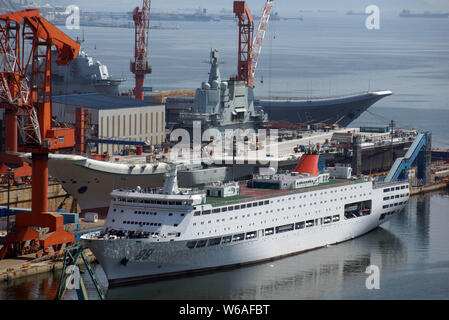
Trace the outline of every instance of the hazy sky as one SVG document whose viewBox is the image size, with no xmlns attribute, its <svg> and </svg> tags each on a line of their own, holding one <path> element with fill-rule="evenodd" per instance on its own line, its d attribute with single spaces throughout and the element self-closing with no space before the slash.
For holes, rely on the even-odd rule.
<svg viewBox="0 0 449 320">
<path fill-rule="evenodd" d="M 449 11 L 449 0 L 278 0 L 274 2 L 276 10 L 281 14 L 297 13 L 300 9 L 309 9 L 362 10 L 369 5 L 378 5 L 382 10 L 391 11 L 397 11 L 406 8 L 411 10 L 430 11 Z M 196 8 L 201 7 L 216 12 L 223 8 L 231 11 L 233 0 L 152 0 L 152 8 L 156 11 L 174 11 L 181 8 Z M 83 10 L 127 11 L 131 11 L 133 7 L 141 5 L 142 0 L 46 0 L 41 0 L 42 3 L 50 2 L 61 5 L 76 4 Z M 246 0 L 253 12 L 261 11 L 265 3 L 265 0 Z"/>
</svg>

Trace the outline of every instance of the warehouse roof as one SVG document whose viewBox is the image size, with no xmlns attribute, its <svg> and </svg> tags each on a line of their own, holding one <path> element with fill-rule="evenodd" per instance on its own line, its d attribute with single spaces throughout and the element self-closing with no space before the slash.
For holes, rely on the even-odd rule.
<svg viewBox="0 0 449 320">
<path fill-rule="evenodd" d="M 154 106 L 162 104 L 156 104 L 152 102 L 144 101 L 137 100 L 129 97 L 117 96 L 110 96 L 97 93 L 91 93 L 89 94 L 81 94 L 63 95 L 53 96 L 52 99 L 53 103 L 57 103 L 71 105 L 80 107 L 84 107 L 90 109 L 113 109 L 128 108 L 148 106 Z"/>
</svg>

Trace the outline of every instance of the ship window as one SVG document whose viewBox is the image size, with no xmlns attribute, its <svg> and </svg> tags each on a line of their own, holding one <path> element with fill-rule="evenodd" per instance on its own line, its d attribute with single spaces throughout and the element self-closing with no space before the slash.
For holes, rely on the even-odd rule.
<svg viewBox="0 0 449 320">
<path fill-rule="evenodd" d="M 389 192 L 391 190 L 388 188 L 386 189 L 384 189 L 383 192 Z"/>
<path fill-rule="evenodd" d="M 381 217 L 380 215 L 379 220 L 383 220 L 385 217 L 386 216 L 384 212 L 382 215 L 381 213 Z"/>
<path fill-rule="evenodd" d="M 330 215 L 329 217 L 325 217 L 324 220 L 324 224 L 327 224 L 332 222 L 332 218 Z"/>
<path fill-rule="evenodd" d="M 300 222 L 297 222 L 295 225 L 295 229 L 301 229 L 305 227 L 305 225 L 304 221 Z"/>
<path fill-rule="evenodd" d="M 246 205 L 248 209 L 249 208 L 253 206 L 251 205 L 253 204 L 249 203 Z M 244 206 L 245 205 L 242 205 L 242 209 Z"/>
<path fill-rule="evenodd" d="M 232 237 L 230 236 L 226 236 L 224 237 L 223 238 L 222 243 L 227 243 L 231 242 Z"/>
<path fill-rule="evenodd" d="M 241 205 L 241 209 L 243 209 L 247 207 L 245 206 L 247 205 L 243 204 Z"/>
<path fill-rule="evenodd" d="M 196 245 L 196 248 L 204 247 L 206 244 L 207 240 L 199 240 Z"/>
<path fill-rule="evenodd" d="M 264 203 L 265 202 L 261 201 L 257 204 L 260 206 L 264 205 Z"/>
<path fill-rule="evenodd" d="M 390 199 L 390 197 L 384 197 L 383 200 L 385 201 Z"/>
<path fill-rule="evenodd" d="M 186 246 L 191 249 L 195 247 L 196 243 L 196 241 L 190 241 L 188 242 L 187 242 Z"/>
<path fill-rule="evenodd" d="M 172 216 L 173 214 L 174 213 L 169 213 L 169 216 Z"/>
<path fill-rule="evenodd" d="M 340 220 L 340 216 L 338 215 L 334 215 L 333 218 L 333 222 L 338 222 Z"/>
<path fill-rule="evenodd" d="M 194 216 L 197 216 L 201 214 L 201 212 L 199 211 L 195 211 Z"/>
<path fill-rule="evenodd" d="M 257 231 L 252 231 L 254 232 L 250 232 L 246 233 L 246 239 L 251 239 L 256 237 L 257 235 Z"/>
<path fill-rule="evenodd" d="M 306 227 L 313 227 L 314 225 L 314 220 L 310 220 L 306 221 Z"/>
<path fill-rule="evenodd" d="M 263 202 L 265 203 L 263 204 L 268 205 L 269 204 L 269 200 L 267 200 Z"/>
<path fill-rule="evenodd" d="M 225 212 L 229 209 L 227 207 L 223 207 L 221 210 L 223 212 Z"/>
<path fill-rule="evenodd" d="M 254 207 L 258 206 L 258 204 L 259 203 L 255 202 L 251 205 Z"/>
<path fill-rule="evenodd" d="M 220 211 L 220 209 L 214 209 L 213 208 L 212 213 L 219 213 Z"/>
<path fill-rule="evenodd" d="M 269 228 L 265 229 L 265 233 L 266 237 L 268 235 L 272 235 L 274 232 L 274 228 Z"/>
<path fill-rule="evenodd" d="M 244 239 L 245 234 L 244 233 L 240 234 L 234 235 L 232 239 L 234 240 L 232 241 L 240 241 Z"/>
<path fill-rule="evenodd" d="M 208 246 L 212 246 L 219 245 L 221 241 L 221 238 L 216 238 L 212 239 L 209 239 L 208 244 Z"/>
<path fill-rule="evenodd" d="M 206 215 L 211 213 L 211 211 L 210 210 L 206 210 L 202 212 L 202 215 Z"/>
<path fill-rule="evenodd" d="M 229 208 L 228 206 L 228 211 L 233 211 L 234 209 L 234 207 L 230 206 Z"/>
<path fill-rule="evenodd" d="M 285 225 L 276 227 L 276 233 L 280 233 L 290 231 L 294 229 L 294 224 L 287 224 L 289 225 Z"/>
</svg>

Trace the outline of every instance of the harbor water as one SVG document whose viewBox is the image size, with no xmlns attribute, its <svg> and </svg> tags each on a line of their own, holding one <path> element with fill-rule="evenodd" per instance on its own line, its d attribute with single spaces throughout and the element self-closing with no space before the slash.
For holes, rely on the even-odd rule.
<svg viewBox="0 0 449 320">
<path fill-rule="evenodd" d="M 399 127 L 432 131 L 432 147 L 449 148 L 449 19 L 401 19 L 396 15 L 382 15 L 380 30 L 365 29 L 365 17 L 327 14 L 304 15 L 304 21 L 272 21 L 267 35 L 255 81 L 257 96 L 287 96 L 314 97 L 345 94 L 377 89 L 393 91 L 394 95 L 378 102 L 351 125 L 386 125 L 394 119 Z M 107 290 L 107 299 L 449 299 L 449 252 L 447 248 L 449 221 L 449 192 L 443 191 L 411 198 L 405 210 L 380 227 L 365 235 L 347 242 L 278 260 L 231 270 L 129 286 Z M 150 62 L 154 73 L 148 76 L 145 84 L 159 90 L 199 87 L 207 74 L 210 49 L 215 48 L 220 51 L 222 64 L 220 68 L 223 77 L 235 75 L 237 67 L 237 29 L 235 21 L 214 22 L 177 22 L 181 30 L 150 30 Z M 89 54 L 107 65 L 113 76 L 127 78 L 123 88 L 133 87 L 133 78 L 129 71 L 129 61 L 133 55 L 133 29 L 83 28 L 83 30 L 63 30 L 75 38 L 84 32 L 86 40 L 83 45 Z M 59 274 L 44 274 L 15 280 L 11 283 L 0 283 L 0 299 L 54 299 L 58 288 Z M 367 289 L 367 266 L 379 267 L 379 289 Z M 101 265 L 95 268 L 102 287 L 108 287 Z M 90 298 L 95 299 L 96 293 L 86 274 L 84 275 Z M 64 299 L 76 299 L 76 294 L 69 290 Z"/>
</svg>

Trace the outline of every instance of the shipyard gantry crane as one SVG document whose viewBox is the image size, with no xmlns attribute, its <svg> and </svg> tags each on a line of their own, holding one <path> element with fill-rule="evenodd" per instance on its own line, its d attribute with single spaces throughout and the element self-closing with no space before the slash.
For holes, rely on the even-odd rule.
<svg viewBox="0 0 449 320">
<path fill-rule="evenodd" d="M 131 61 L 130 66 L 130 70 L 135 76 L 135 87 L 133 91 L 136 99 L 140 100 L 144 100 L 144 93 L 142 90 L 144 83 L 145 75 L 151 73 L 152 69 L 148 62 L 148 38 L 150 23 L 150 16 L 151 0 L 143 0 L 142 10 L 140 11 L 139 7 L 136 7 L 133 12 L 133 18 L 135 26 L 135 52 L 134 61 Z"/>
<path fill-rule="evenodd" d="M 235 80 L 245 81 L 249 87 L 254 87 L 254 78 L 261 52 L 272 9 L 275 0 L 267 0 L 265 7 L 262 14 L 256 34 L 254 36 L 254 20 L 245 1 L 234 1 L 234 12 L 238 20 L 239 28 L 238 68 L 238 74 Z"/>
<path fill-rule="evenodd" d="M 57 213 L 48 213 L 48 152 L 64 149 L 72 149 L 74 145 L 74 130 L 67 128 L 52 128 L 52 116 L 51 109 L 52 105 L 51 50 L 54 45 L 57 50 L 57 64 L 66 65 L 78 55 L 80 45 L 50 23 L 41 17 L 38 9 L 29 9 L 21 11 L 0 15 L 0 107 L 6 109 L 14 120 L 17 119 L 25 151 L 32 152 L 32 211 L 17 214 L 15 228 L 4 240 L 4 245 L 0 252 L 0 260 L 8 255 L 15 255 L 31 252 L 36 252 L 40 255 L 60 250 L 64 245 L 74 241 L 74 235 L 63 230 L 63 217 Z M 6 132 L 8 142 L 18 138 L 13 127 Z"/>
</svg>

